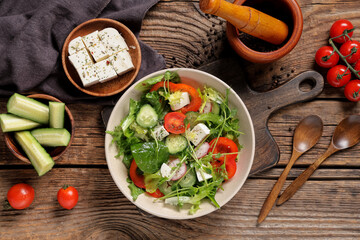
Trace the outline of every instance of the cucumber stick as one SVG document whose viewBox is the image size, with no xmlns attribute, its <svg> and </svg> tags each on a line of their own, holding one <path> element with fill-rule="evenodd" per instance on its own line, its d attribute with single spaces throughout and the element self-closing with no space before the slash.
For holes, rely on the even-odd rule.
<svg viewBox="0 0 360 240">
<path fill-rule="evenodd" d="M 43 146 L 52 147 L 67 146 L 69 143 L 71 136 L 71 135 L 66 129 L 62 128 L 42 128 L 31 131 L 31 133 L 38 142 Z"/>
<path fill-rule="evenodd" d="M 7 104 L 7 108 L 8 112 L 23 118 L 27 119 L 43 124 L 48 124 L 49 120 L 49 107 L 46 105 L 40 102 L 35 100 L 16 93 L 10 97 L 10 98 Z"/>
<path fill-rule="evenodd" d="M 2 131 L 5 132 L 19 131 L 28 130 L 39 126 L 42 124 L 26 119 L 10 114 L 0 114 L 0 123 Z"/>
<path fill-rule="evenodd" d="M 49 102 L 49 124 L 50 128 L 64 128 L 64 118 L 65 108 L 65 104 L 60 102 Z"/>
<path fill-rule="evenodd" d="M 50 170 L 51 170 L 54 165 L 54 162 L 50 155 L 45 150 L 31 134 L 29 131 L 23 131 L 19 132 L 15 132 L 14 134 L 15 138 L 22 148 L 30 160 L 33 166 L 37 172 L 39 176 L 43 175 Z"/>
</svg>

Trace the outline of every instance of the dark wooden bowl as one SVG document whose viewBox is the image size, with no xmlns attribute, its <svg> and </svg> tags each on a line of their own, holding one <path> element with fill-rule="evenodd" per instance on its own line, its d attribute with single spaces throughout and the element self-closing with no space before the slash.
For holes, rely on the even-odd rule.
<svg viewBox="0 0 360 240">
<path fill-rule="evenodd" d="M 65 73 L 72 84 L 84 93 L 94 96 L 102 97 L 114 95 L 122 91 L 133 82 L 139 71 L 141 63 L 141 50 L 138 42 L 135 36 L 126 26 L 115 20 L 102 18 L 97 18 L 85 22 L 76 27 L 67 37 L 63 46 L 62 53 L 62 63 Z M 99 30 L 99 31 L 108 27 L 112 27 L 118 30 L 121 34 L 129 47 L 129 52 L 135 69 L 110 81 L 103 83 L 98 83 L 89 87 L 83 87 L 80 77 L 68 58 L 68 46 L 71 40 L 79 36 L 84 36 L 94 31 Z"/>
<path fill-rule="evenodd" d="M 280 16 L 288 14 L 290 18 L 289 21 L 283 21 L 288 24 L 289 30 L 289 36 L 285 43 L 279 49 L 272 51 L 267 52 L 257 51 L 252 49 L 241 41 L 239 37 L 239 30 L 234 27 L 233 25 L 228 22 L 226 31 L 229 43 L 239 56 L 249 61 L 256 63 L 267 63 L 272 62 L 281 58 L 287 54 L 295 47 L 299 40 L 301 36 L 303 27 L 303 18 L 301 10 L 299 6 L 295 0 L 278 0 L 274 1 L 259 0 L 255 0 L 251 1 L 248 1 L 252 4 L 256 4 L 261 7 L 261 2 L 266 2 L 275 5 Z M 235 0 L 233 4 L 243 5 L 247 1 L 245 0 Z M 265 10 L 263 12 L 267 13 Z"/>
<path fill-rule="evenodd" d="M 50 155 L 54 161 L 60 158 L 71 145 L 74 137 L 75 129 L 74 123 L 74 119 L 70 111 L 66 105 L 65 108 L 65 113 L 66 111 L 65 117 L 64 126 L 71 134 L 71 138 L 69 144 L 65 147 L 47 147 L 45 148 Z M 15 139 L 13 132 L 4 133 L 5 138 L 5 142 L 7 146 L 15 157 L 26 163 L 30 164 L 30 162 L 26 155 L 20 146 Z M 48 95 L 42 94 L 34 94 L 26 96 L 35 99 L 48 105 L 49 100 L 50 101 L 62 102 L 60 100 L 54 97 Z"/>
</svg>

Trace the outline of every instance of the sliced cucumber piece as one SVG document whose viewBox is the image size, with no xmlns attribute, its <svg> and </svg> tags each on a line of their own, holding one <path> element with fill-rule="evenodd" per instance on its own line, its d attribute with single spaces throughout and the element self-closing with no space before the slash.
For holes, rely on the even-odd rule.
<svg viewBox="0 0 360 240">
<path fill-rule="evenodd" d="M 186 119 L 189 121 L 190 127 L 191 128 L 192 128 L 198 123 L 200 123 L 196 120 L 200 114 L 197 112 L 190 111 L 185 114 L 186 115 Z"/>
<path fill-rule="evenodd" d="M 7 110 L 8 112 L 23 118 L 27 119 L 43 124 L 48 124 L 49 120 L 49 107 L 46 105 L 40 102 L 35 100 L 16 93 L 10 97 L 10 98 L 7 104 Z"/>
<path fill-rule="evenodd" d="M 173 181 L 168 181 L 166 182 L 165 182 L 159 186 L 159 190 L 165 195 L 166 195 L 173 191 L 172 189 Z"/>
<path fill-rule="evenodd" d="M 65 104 L 61 102 L 49 102 L 49 124 L 50 128 L 64 128 L 64 120 L 65 108 Z"/>
<path fill-rule="evenodd" d="M 39 126 L 42 124 L 26 119 L 10 114 L 0 114 L 0 123 L 2 131 L 5 132 L 19 131 L 28 130 Z"/>
<path fill-rule="evenodd" d="M 147 104 L 144 104 L 140 109 L 136 117 L 136 122 L 141 126 L 145 128 L 149 128 L 153 127 L 157 124 L 158 120 L 158 116 L 156 112 L 151 105 Z"/>
<path fill-rule="evenodd" d="M 181 180 L 179 183 L 180 186 L 184 188 L 186 187 L 190 187 L 194 185 L 196 182 L 196 177 L 194 169 L 191 169 Z"/>
<path fill-rule="evenodd" d="M 31 133 L 39 143 L 43 146 L 52 147 L 67 146 L 70 140 L 71 136 L 71 135 L 66 129 L 62 128 L 43 128 L 39 129 L 32 130 Z"/>
<path fill-rule="evenodd" d="M 218 115 L 220 114 L 220 107 L 218 103 L 214 102 L 212 102 L 212 108 L 211 112 Z"/>
<path fill-rule="evenodd" d="M 54 163 L 53 159 L 51 157 L 46 151 L 37 141 L 31 134 L 29 131 L 22 131 L 20 132 L 15 132 L 14 134 L 15 138 L 22 148 L 28 157 L 39 176 L 43 175 L 47 172 L 53 167 Z"/>
<path fill-rule="evenodd" d="M 170 154 L 175 154 L 184 150 L 187 146 L 187 141 L 185 137 L 181 135 L 171 134 L 166 138 L 165 143 L 165 144 L 168 148 Z"/>
</svg>

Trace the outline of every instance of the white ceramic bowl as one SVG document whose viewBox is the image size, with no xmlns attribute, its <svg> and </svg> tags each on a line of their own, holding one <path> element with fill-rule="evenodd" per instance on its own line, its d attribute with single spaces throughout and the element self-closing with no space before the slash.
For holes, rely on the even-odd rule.
<svg viewBox="0 0 360 240">
<path fill-rule="evenodd" d="M 106 133 L 105 142 L 105 150 L 108 167 L 114 181 L 122 193 L 139 208 L 149 213 L 163 218 L 172 219 L 188 219 L 202 216 L 212 212 L 217 209 L 210 201 L 203 201 L 195 215 L 188 215 L 188 208 L 185 207 L 181 209 L 165 204 L 161 201 L 154 202 L 154 198 L 150 197 L 145 194 L 140 195 L 136 201 L 133 201 L 128 184 L 126 180 L 128 176 L 127 169 L 120 159 L 116 158 L 117 150 L 115 144 L 112 144 L 112 137 Z M 240 130 L 246 134 L 239 136 L 239 141 L 244 147 L 241 151 L 237 165 L 237 171 L 233 178 L 226 182 L 223 186 L 224 190 L 219 190 L 215 198 L 221 207 L 224 205 L 240 190 L 248 176 L 253 162 L 255 146 L 255 138 L 253 126 L 251 118 L 244 104 L 237 94 L 230 88 L 229 102 L 231 107 L 237 108 L 240 121 Z M 166 69 L 151 74 L 143 78 L 128 89 L 118 101 L 113 110 L 108 123 L 107 130 L 112 131 L 128 113 L 129 107 L 129 102 L 130 98 L 138 100 L 143 93 L 135 90 L 136 85 L 149 78 L 165 73 Z M 184 68 L 177 69 L 167 69 L 171 71 L 177 71 L 180 77 L 185 77 L 194 80 L 190 84 L 196 87 L 205 85 L 213 88 L 224 94 L 226 90 L 231 87 L 218 78 L 205 72 L 197 70 Z"/>
</svg>

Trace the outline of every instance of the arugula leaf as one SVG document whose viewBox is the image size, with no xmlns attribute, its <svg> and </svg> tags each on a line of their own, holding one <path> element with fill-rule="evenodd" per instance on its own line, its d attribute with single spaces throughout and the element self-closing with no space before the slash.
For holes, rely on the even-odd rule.
<svg viewBox="0 0 360 240">
<path fill-rule="evenodd" d="M 138 196 L 145 192 L 144 190 L 136 186 L 131 179 L 127 178 L 127 182 L 130 184 L 128 186 L 131 192 L 132 198 L 133 196 L 133 201 L 137 201 L 135 200 L 139 197 Z"/>
<path fill-rule="evenodd" d="M 166 81 L 170 81 L 174 83 L 179 83 L 181 81 L 180 77 L 177 72 L 166 71 L 164 75 L 164 80 Z"/>
<path fill-rule="evenodd" d="M 196 121 L 208 121 L 213 123 L 217 125 L 219 125 L 223 124 L 224 119 L 223 118 L 223 117 L 213 113 L 205 113 L 207 114 L 202 114 L 197 117 Z"/>
<path fill-rule="evenodd" d="M 161 165 L 167 161 L 169 157 L 169 152 L 167 146 L 162 142 L 145 142 L 143 143 L 139 143 L 131 146 L 131 152 L 134 159 L 140 170 L 141 170 L 145 173 L 151 174 L 156 172 L 160 169 Z"/>
<path fill-rule="evenodd" d="M 158 116 L 161 116 L 164 110 L 165 102 L 166 101 L 161 100 L 162 97 L 160 96 L 158 92 L 154 91 L 152 92 L 150 92 L 144 95 L 144 101 L 148 102 L 154 109 Z"/>
<path fill-rule="evenodd" d="M 177 72 L 166 71 L 164 75 L 159 75 L 148 79 L 136 85 L 135 89 L 139 91 L 140 91 L 144 92 L 148 90 L 155 84 L 163 80 L 168 81 L 170 81 L 176 83 L 180 82 L 180 78 Z"/>
</svg>

